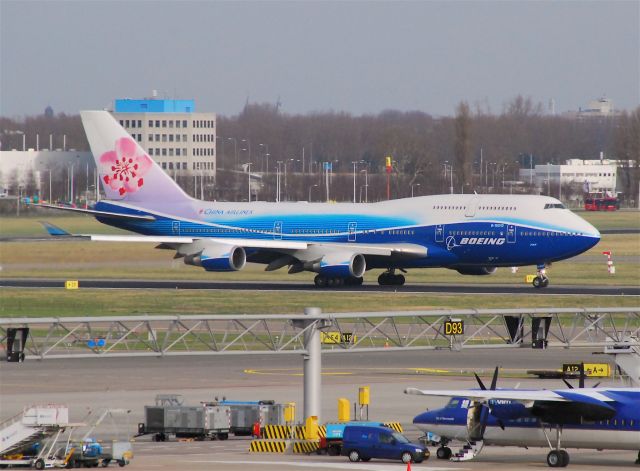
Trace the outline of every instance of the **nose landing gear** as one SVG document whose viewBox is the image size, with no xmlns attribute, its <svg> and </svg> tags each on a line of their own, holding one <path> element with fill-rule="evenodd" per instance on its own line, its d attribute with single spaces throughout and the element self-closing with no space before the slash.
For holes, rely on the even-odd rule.
<svg viewBox="0 0 640 471">
<path fill-rule="evenodd" d="M 532 283 L 534 288 L 538 289 L 547 287 L 549 283 L 549 279 L 546 275 L 546 265 L 542 264 L 537 266 L 537 274 Z"/>
</svg>

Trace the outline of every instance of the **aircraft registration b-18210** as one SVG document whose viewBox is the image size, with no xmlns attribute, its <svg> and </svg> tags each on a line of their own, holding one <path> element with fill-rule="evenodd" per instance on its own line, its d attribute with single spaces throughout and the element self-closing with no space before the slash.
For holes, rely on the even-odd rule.
<svg viewBox="0 0 640 471">
<path fill-rule="evenodd" d="M 440 445 L 435 455 L 440 459 L 450 459 L 454 461 L 466 461 L 474 458 L 485 445 L 529 447 L 549 447 L 551 451 L 547 454 L 547 464 L 551 467 L 566 467 L 569 463 L 569 455 L 565 448 L 628 450 L 640 450 L 640 392 L 640 388 L 610 388 L 606 387 L 584 388 L 584 369 L 581 370 L 579 389 L 575 389 L 567 382 L 569 389 L 543 390 L 496 389 L 498 371 L 496 367 L 490 389 L 486 387 L 476 374 L 480 389 L 473 390 L 422 390 L 408 387 L 404 393 L 434 397 L 451 397 L 449 403 L 444 408 L 423 412 L 414 418 L 413 423 L 424 432 L 431 435 L 430 440 Z M 447 446 L 451 440 L 463 441 L 467 444 L 456 454 Z M 640 452 L 635 463 L 640 464 Z"/>
<path fill-rule="evenodd" d="M 403 285 L 406 277 L 395 272 L 413 268 L 446 267 L 468 275 L 489 275 L 499 267 L 536 265 L 539 271 L 532 284 L 539 289 L 548 285 L 545 267 L 553 262 L 576 256 L 597 244 L 601 236 L 593 226 L 564 207 L 560 201 L 551 197 L 520 195 L 437 195 L 362 204 L 341 203 L 337 204 L 296 202 L 286 203 L 252 202 L 243 203 L 202 201 L 189 197 L 106 111 L 81 111 L 82 120 L 107 199 L 97 202 L 93 209 L 68 208 L 49 205 L 44 206 L 93 214 L 99 222 L 131 231 L 140 235 L 77 235 L 95 241 L 152 242 L 162 249 L 171 249 L 189 265 L 199 266 L 211 272 L 241 270 L 247 261 L 265 264 L 267 272 L 289 266 L 289 274 L 304 271 L 316 272 L 315 283 L 318 287 L 362 284 L 363 275 L 367 269 L 386 269 L 377 280 L 380 285 Z M 72 235 L 50 225 L 48 229 L 51 235 Z"/>
</svg>

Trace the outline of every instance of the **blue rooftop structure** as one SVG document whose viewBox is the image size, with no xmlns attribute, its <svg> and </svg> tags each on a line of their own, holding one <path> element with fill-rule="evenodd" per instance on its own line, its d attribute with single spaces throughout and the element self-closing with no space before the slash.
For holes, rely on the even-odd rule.
<svg viewBox="0 0 640 471">
<path fill-rule="evenodd" d="M 120 113 L 191 113 L 195 112 L 195 103 L 193 99 L 189 100 L 150 99 L 115 99 L 115 112 Z"/>
</svg>

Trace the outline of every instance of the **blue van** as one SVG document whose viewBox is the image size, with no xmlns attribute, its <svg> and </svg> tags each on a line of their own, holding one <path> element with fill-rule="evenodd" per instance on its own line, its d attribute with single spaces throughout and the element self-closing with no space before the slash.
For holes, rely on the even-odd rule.
<svg viewBox="0 0 640 471">
<path fill-rule="evenodd" d="M 341 455 L 348 456 L 351 462 L 368 461 L 372 458 L 387 459 L 398 459 L 405 463 L 412 462 L 419 463 L 428 458 L 430 454 L 426 448 L 420 445 L 412 443 L 400 433 L 386 427 L 376 426 L 348 426 L 344 429 Z"/>
</svg>

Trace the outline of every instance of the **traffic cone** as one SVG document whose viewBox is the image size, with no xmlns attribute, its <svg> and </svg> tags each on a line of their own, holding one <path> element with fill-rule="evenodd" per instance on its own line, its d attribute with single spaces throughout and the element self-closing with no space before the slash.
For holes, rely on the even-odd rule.
<svg viewBox="0 0 640 471">
<path fill-rule="evenodd" d="M 407 464 L 407 471 L 411 471 L 411 462 L 410 460 Z"/>
</svg>

